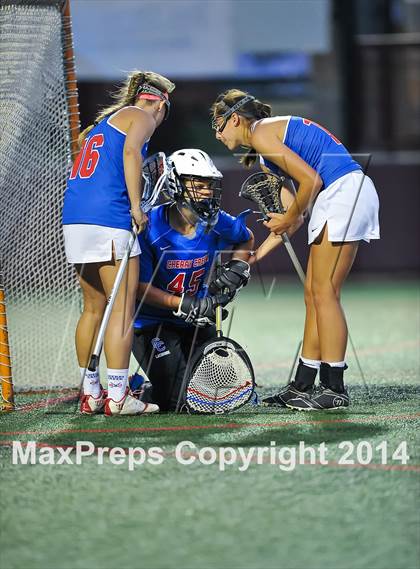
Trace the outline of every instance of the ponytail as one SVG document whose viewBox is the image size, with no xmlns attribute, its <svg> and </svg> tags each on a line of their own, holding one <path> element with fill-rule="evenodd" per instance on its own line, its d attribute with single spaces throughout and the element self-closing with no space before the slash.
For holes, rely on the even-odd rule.
<svg viewBox="0 0 420 569">
<path fill-rule="evenodd" d="M 121 87 L 116 93 L 112 95 L 116 102 L 112 105 L 102 109 L 95 119 L 94 123 L 83 130 L 78 137 L 78 143 L 80 148 L 82 147 L 84 140 L 90 131 L 100 122 L 108 116 L 127 106 L 133 106 L 136 102 L 138 93 L 141 86 L 146 84 L 151 85 L 164 92 L 171 93 L 175 88 L 175 84 L 165 77 L 156 73 L 148 71 L 133 71 L 127 78 Z"/>
<path fill-rule="evenodd" d="M 255 103 L 255 117 L 257 120 L 270 117 L 271 115 L 271 106 L 256 100 Z M 254 165 L 257 159 L 258 155 L 254 148 L 250 148 L 240 159 L 240 163 L 244 165 L 247 169 Z"/>
</svg>

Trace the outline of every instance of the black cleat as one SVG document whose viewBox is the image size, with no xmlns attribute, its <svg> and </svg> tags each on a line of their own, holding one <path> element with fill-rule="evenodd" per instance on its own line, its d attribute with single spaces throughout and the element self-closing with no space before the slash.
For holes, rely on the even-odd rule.
<svg viewBox="0 0 420 569">
<path fill-rule="evenodd" d="M 296 382 L 291 382 L 281 391 L 279 393 L 262 399 L 262 405 L 271 406 L 286 407 L 289 400 L 301 397 L 308 397 L 312 395 L 313 391 L 312 387 L 307 388 L 307 392 L 301 391 L 296 388 Z"/>
<path fill-rule="evenodd" d="M 304 393 L 297 397 L 289 399 L 286 405 L 289 408 L 296 410 L 306 411 L 321 410 L 335 410 L 347 408 L 349 407 L 350 401 L 348 393 L 346 389 L 342 392 L 337 392 L 321 384 L 320 386 L 320 390 L 315 396 L 309 396 L 308 394 Z"/>
</svg>

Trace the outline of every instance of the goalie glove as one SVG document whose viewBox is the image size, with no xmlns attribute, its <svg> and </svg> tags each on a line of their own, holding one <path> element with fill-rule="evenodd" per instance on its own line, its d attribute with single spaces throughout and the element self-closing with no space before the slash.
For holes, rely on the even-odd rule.
<svg viewBox="0 0 420 569">
<path fill-rule="evenodd" d="M 209 326 L 214 324 L 216 319 L 216 309 L 217 305 L 225 306 L 230 300 L 229 296 L 225 294 L 220 294 L 215 296 L 211 296 L 200 298 L 183 294 L 177 311 L 172 314 L 183 319 L 187 323 L 201 327 Z M 222 320 L 226 319 L 228 315 L 228 311 L 224 309 L 222 311 Z"/>
<path fill-rule="evenodd" d="M 222 265 L 220 275 L 211 282 L 209 286 L 209 293 L 214 294 L 224 292 L 230 296 L 228 297 L 232 300 L 235 295 L 242 287 L 246 286 L 250 278 L 250 265 L 245 261 L 236 259 L 232 259 Z"/>
</svg>

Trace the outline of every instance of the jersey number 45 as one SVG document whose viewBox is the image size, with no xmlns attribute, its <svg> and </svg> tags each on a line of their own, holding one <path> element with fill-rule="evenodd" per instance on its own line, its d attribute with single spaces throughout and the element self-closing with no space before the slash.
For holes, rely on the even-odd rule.
<svg viewBox="0 0 420 569">
<path fill-rule="evenodd" d="M 186 273 L 182 272 L 178 273 L 167 286 L 167 290 L 175 294 L 179 295 L 185 292 L 191 295 L 195 295 L 200 287 L 201 277 L 205 274 L 206 270 L 202 268 L 198 270 L 193 271 L 187 289 L 185 289 L 185 283 Z"/>
</svg>

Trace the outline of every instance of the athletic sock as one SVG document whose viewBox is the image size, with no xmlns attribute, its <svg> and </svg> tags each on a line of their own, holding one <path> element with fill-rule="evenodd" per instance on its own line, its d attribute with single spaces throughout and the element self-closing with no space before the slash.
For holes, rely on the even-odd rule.
<svg viewBox="0 0 420 569">
<path fill-rule="evenodd" d="M 305 365 L 308 367 L 310 367 L 318 370 L 320 369 L 321 361 L 307 358 L 300 356 L 300 361 Z"/>
<path fill-rule="evenodd" d="M 344 372 L 348 367 L 344 361 L 342 362 L 321 362 L 320 375 L 320 380 L 323 385 L 329 388 L 338 393 L 341 393 L 345 391 L 343 378 Z"/>
<path fill-rule="evenodd" d="M 300 391 L 307 391 L 311 389 L 315 381 L 319 366 L 317 368 L 316 364 L 317 360 L 309 360 L 310 365 L 307 365 L 302 357 L 299 360 L 299 362 L 294 381 L 297 389 Z M 308 359 L 305 358 L 307 362 Z"/>
<path fill-rule="evenodd" d="M 344 368 L 348 369 L 347 368 L 345 361 L 341 361 L 339 362 L 328 362 L 328 363 L 331 367 Z"/>
<path fill-rule="evenodd" d="M 85 368 L 79 367 L 80 371 L 83 382 L 83 393 L 86 395 L 90 395 L 96 398 L 99 397 L 101 389 L 100 383 L 99 368 L 92 372 Z"/>
<path fill-rule="evenodd" d="M 108 397 L 116 402 L 121 400 L 125 394 L 128 381 L 128 369 L 115 369 L 107 368 L 108 384 Z"/>
</svg>

